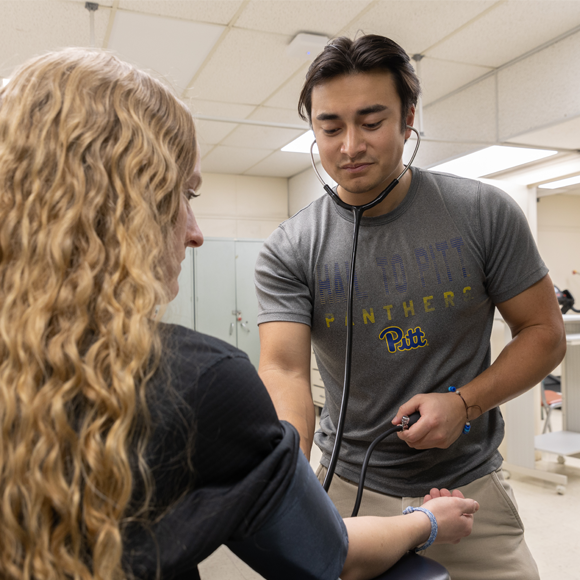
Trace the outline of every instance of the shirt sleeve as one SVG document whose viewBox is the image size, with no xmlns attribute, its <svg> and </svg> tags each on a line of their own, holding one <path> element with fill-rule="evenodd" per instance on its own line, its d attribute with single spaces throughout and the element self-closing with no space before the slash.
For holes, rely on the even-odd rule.
<svg viewBox="0 0 580 580">
<path fill-rule="evenodd" d="M 296 470 L 292 482 L 281 503 L 259 531 L 242 541 L 227 544 L 232 551 L 266 579 L 279 580 L 336 580 L 340 575 L 348 550 L 348 537 L 345 525 L 337 510 L 320 484 L 304 455 L 299 453 Z"/>
<path fill-rule="evenodd" d="M 258 319 L 258 324 L 275 321 L 282 321 L 295 322 L 311 325 L 312 310 L 312 296 L 304 270 L 305 262 L 300 260 L 297 242 L 290 239 L 283 227 L 279 227 L 266 241 L 258 257 L 255 270 L 255 284 L 259 308 Z"/>
<path fill-rule="evenodd" d="M 541 258 L 524 213 L 514 200 L 506 193 L 494 187 L 481 184 L 479 196 L 479 223 L 483 237 L 486 284 L 488 294 L 494 303 L 501 303 L 514 297 L 540 280 L 548 273 L 548 269 Z"/>
</svg>

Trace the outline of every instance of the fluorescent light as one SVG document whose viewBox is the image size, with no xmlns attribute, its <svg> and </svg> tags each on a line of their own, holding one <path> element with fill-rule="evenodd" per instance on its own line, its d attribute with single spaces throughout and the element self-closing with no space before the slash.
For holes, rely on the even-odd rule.
<svg viewBox="0 0 580 580">
<path fill-rule="evenodd" d="M 543 184 L 538 186 L 539 188 L 550 189 L 555 189 L 565 187 L 576 184 L 580 184 L 580 175 L 568 178 Z"/>
<path fill-rule="evenodd" d="M 6 78 L 2 78 L 2 87 L 6 86 L 8 83 L 10 79 Z"/>
<path fill-rule="evenodd" d="M 429 168 L 433 170 L 450 173 L 464 177 L 474 178 L 481 177 L 545 158 L 558 153 L 554 150 L 549 150 L 504 146 L 492 146 L 451 161 Z"/>
<path fill-rule="evenodd" d="M 286 152 L 310 153 L 310 148 L 315 138 L 314 134 L 312 130 L 305 133 L 288 144 L 281 149 L 281 151 Z M 317 145 L 315 145 L 313 149 L 313 153 L 317 155 L 319 154 Z"/>
</svg>

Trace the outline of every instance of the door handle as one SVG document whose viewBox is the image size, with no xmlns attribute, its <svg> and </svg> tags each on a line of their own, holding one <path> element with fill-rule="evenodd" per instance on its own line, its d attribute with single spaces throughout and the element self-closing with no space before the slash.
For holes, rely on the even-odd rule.
<svg viewBox="0 0 580 580">
<path fill-rule="evenodd" d="M 242 329 L 248 333 L 250 332 L 250 330 L 247 325 L 243 322 L 241 322 L 241 325 Z"/>
<path fill-rule="evenodd" d="M 235 324 L 233 321 L 230 325 L 229 333 L 230 337 L 233 333 Z"/>
</svg>

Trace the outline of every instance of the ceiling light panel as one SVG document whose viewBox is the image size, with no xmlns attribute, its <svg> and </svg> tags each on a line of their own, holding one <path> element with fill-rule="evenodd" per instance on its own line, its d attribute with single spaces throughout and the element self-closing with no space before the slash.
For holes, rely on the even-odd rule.
<svg viewBox="0 0 580 580">
<path fill-rule="evenodd" d="M 446 60 L 458 61 L 485 66 L 498 67 L 571 29 L 580 22 L 580 2 L 554 0 L 547 2 L 496 2 L 493 8 L 469 24 L 429 51 L 429 56 Z M 454 4 L 468 4 L 463 2 Z"/>
<path fill-rule="evenodd" d="M 576 175 L 578 176 L 571 177 L 564 179 L 551 182 L 540 185 L 537 187 L 544 189 L 555 189 L 567 187 L 578 184 L 580 184 L 580 175 Z"/>
<path fill-rule="evenodd" d="M 371 0 L 279 0 L 273 1 L 251 0 L 245 8 L 236 23 L 236 27 L 248 29 L 272 32 L 285 35 L 293 36 L 299 31 L 315 32 L 331 36 L 335 35 L 371 3 Z"/>
<path fill-rule="evenodd" d="M 419 0 L 412 1 L 406 0 L 391 0 L 384 2 L 376 2 L 370 9 L 348 26 L 342 33 L 353 38 L 361 29 L 366 34 L 380 34 L 391 38 L 400 44 L 409 54 L 422 53 L 431 46 L 445 38 L 457 29 L 476 17 L 496 2 L 490 1 L 472 0 L 468 2 Z M 457 54 L 449 60 L 458 61 Z"/>
<path fill-rule="evenodd" d="M 163 79 L 180 92 L 185 89 L 220 37 L 225 27 L 218 25 L 201 23 L 119 10 L 116 15 L 110 37 L 109 48 L 117 53 L 121 58 L 155 74 Z"/>
<path fill-rule="evenodd" d="M 305 153 L 310 154 L 310 149 L 315 138 L 312 130 L 309 130 L 285 146 L 281 150 L 282 152 L 295 153 Z M 319 154 L 317 145 L 314 144 L 313 153 L 317 155 Z"/>
<path fill-rule="evenodd" d="M 213 23 L 225 25 L 229 23 L 243 3 L 243 0 L 120 0 L 119 7 L 122 9 L 156 15 L 167 16 L 200 22 Z"/>
<path fill-rule="evenodd" d="M 557 151 L 511 147 L 497 146 L 492 146 L 451 161 L 436 166 L 431 168 L 431 170 L 454 174 L 463 177 L 474 178 L 481 177 L 503 171 L 509 168 L 514 167 L 535 161 L 557 154 Z"/>
</svg>

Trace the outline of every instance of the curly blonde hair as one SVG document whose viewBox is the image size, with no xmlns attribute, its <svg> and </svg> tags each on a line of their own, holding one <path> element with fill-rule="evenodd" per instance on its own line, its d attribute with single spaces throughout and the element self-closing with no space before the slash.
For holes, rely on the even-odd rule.
<svg viewBox="0 0 580 580">
<path fill-rule="evenodd" d="M 193 171 L 196 153 L 195 129 L 190 112 L 159 81 L 106 53 L 79 49 L 70 49 L 41 56 L 22 66 L 0 92 L 0 525 L 0 577 L 6 580 L 50 579 L 113 580 L 126 577 L 121 566 L 123 521 L 129 516 L 132 491 L 140 478 L 148 492 L 142 511 L 151 497 L 151 476 L 144 455 L 148 434 L 147 383 L 159 364 L 161 341 L 152 318 L 155 307 L 167 297 L 162 263 L 177 215 L 184 184 Z"/>
</svg>

